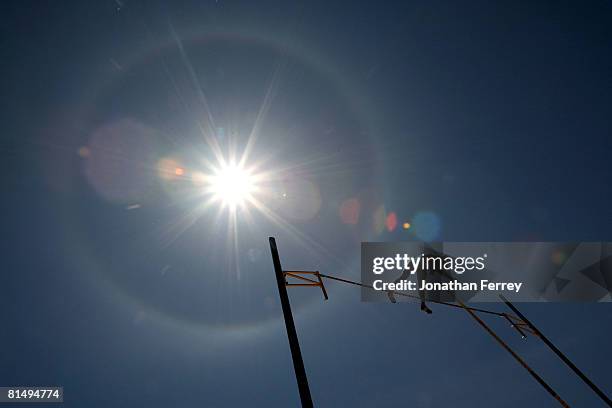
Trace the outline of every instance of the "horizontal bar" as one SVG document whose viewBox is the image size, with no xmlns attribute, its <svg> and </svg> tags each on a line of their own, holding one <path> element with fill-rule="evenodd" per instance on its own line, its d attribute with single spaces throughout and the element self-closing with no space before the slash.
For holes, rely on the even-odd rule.
<svg viewBox="0 0 612 408">
<path fill-rule="evenodd" d="M 284 273 L 289 273 L 306 274 L 315 274 L 315 275 L 319 272 L 317 271 L 299 271 L 289 270 L 285 270 Z"/>
<path fill-rule="evenodd" d="M 293 273 L 285 273 L 285 277 L 288 276 L 298 279 L 310 282 L 317 283 L 317 281 L 303 277 L 298 275 L 294 275 Z"/>
</svg>

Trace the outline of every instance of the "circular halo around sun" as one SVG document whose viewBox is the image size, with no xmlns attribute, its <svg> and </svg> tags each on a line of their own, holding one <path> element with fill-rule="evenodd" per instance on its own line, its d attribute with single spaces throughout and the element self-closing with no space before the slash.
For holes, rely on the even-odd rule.
<svg viewBox="0 0 612 408">
<path fill-rule="evenodd" d="M 323 135 L 330 140 L 350 135 L 348 146 L 366 147 L 375 145 L 363 117 L 369 117 L 348 83 L 317 54 L 300 47 L 288 54 L 289 61 L 300 69 L 290 71 L 284 83 L 291 84 L 291 75 L 300 75 L 299 84 L 304 84 L 304 78 L 329 90 L 323 105 L 334 109 L 321 109 L 321 101 L 316 100 L 316 109 L 310 111 L 312 104 L 310 98 L 299 98 L 294 106 L 277 100 L 274 106 L 292 107 L 284 115 L 299 109 L 298 120 L 269 127 L 256 148 L 271 142 L 273 153 L 255 149 L 244 168 L 229 170 L 222 163 L 244 163 L 240 158 L 231 162 L 232 152 L 226 149 L 217 157 L 208 144 L 206 150 L 193 144 L 183 149 L 185 141 L 199 142 L 202 134 L 192 131 L 194 110 L 183 108 L 182 101 L 165 95 L 165 87 L 149 87 L 160 94 L 149 101 L 169 101 L 148 107 L 157 114 L 149 117 L 126 102 L 121 114 L 155 130 L 147 145 L 153 150 L 154 158 L 162 161 L 160 181 L 141 195 L 141 201 L 118 202 L 102 197 L 116 206 L 113 215 L 123 230 L 138 231 L 138 239 L 116 250 L 126 253 L 119 262 L 107 267 L 107 262 L 116 262 L 108 256 L 108 246 L 100 244 L 90 223 L 100 218 L 92 216 L 96 206 L 67 204 L 74 219 L 74 228 L 66 238 L 72 246 L 78 245 L 96 278 L 109 283 L 109 289 L 142 312 L 168 322 L 218 331 L 225 334 L 240 333 L 247 328 L 261 329 L 275 322 L 273 297 L 267 293 L 267 283 L 238 277 L 234 271 L 241 265 L 259 269 L 270 266 L 256 257 L 243 260 L 234 256 L 245 248 L 260 250 L 252 236 L 255 229 L 260 233 L 270 226 L 303 244 L 303 235 L 295 236 L 307 220 L 316 219 L 313 212 L 327 208 L 356 188 L 357 178 L 347 179 L 345 174 L 326 164 L 329 159 L 339 163 L 357 148 L 330 150 L 326 144 L 302 143 L 301 132 Z M 220 71 L 217 66 L 225 59 L 210 58 L 221 44 L 242 51 L 236 55 L 251 57 L 250 50 L 273 56 L 286 48 L 273 37 L 250 33 L 224 33 L 188 36 L 180 40 L 156 45 L 133 61 L 124 62 L 90 109 L 96 113 L 95 129 L 101 119 L 113 123 L 107 112 L 116 112 L 117 100 L 130 101 L 131 89 L 138 89 L 159 62 L 165 59 L 181 62 L 180 53 L 184 43 L 190 63 L 209 78 L 227 77 L 208 90 L 206 103 L 214 107 L 231 88 L 227 86 L 232 70 Z M 225 305 L 226 297 L 234 309 L 238 304 L 237 292 L 246 290 L 247 284 L 250 296 L 244 296 L 249 314 L 201 313 L 212 305 Z M 312 170 L 312 154 L 324 150 L 329 153 L 317 171 L 325 174 L 323 186 L 303 182 Z M 223 116 L 217 113 L 222 132 L 208 132 L 228 147 L 235 128 L 222 122 Z M 227 113 L 229 119 L 237 112 L 246 124 L 258 117 L 257 111 L 245 110 Z M 299 264 L 316 250 L 308 239 L 309 250 L 290 254 L 293 261 Z M 200 264 L 191 262 L 193 254 L 207 262 L 215 273 L 196 273 Z M 340 126 L 332 123 L 329 112 L 337 112 L 353 119 Z M 311 112 L 321 119 L 310 126 L 295 126 L 310 115 L 301 112 Z M 127 163 L 139 169 L 160 167 L 153 161 Z M 379 175 L 376 170 L 359 179 L 359 185 L 366 184 Z M 235 241 L 237 221 L 247 225 L 241 229 L 240 248 Z M 275 172 L 270 180 L 270 158 L 282 157 L 281 165 L 272 162 Z M 104 149 L 82 155 L 84 162 L 99 154 L 107 154 Z M 239 183 L 229 188 L 220 184 L 227 179 L 237 179 Z M 171 74 L 180 75 L 182 65 L 169 66 Z M 286 140 L 294 143 L 291 150 L 284 150 Z M 242 122 L 237 121 L 237 135 L 242 134 Z M 168 263 L 167 253 L 180 254 Z M 370 213 L 361 205 L 362 220 Z M 344 251 L 344 240 L 334 240 Z M 264 308 L 256 307 L 263 296 Z M 320 201 L 326 192 L 334 195 Z M 220 234 L 227 234 L 227 240 L 219 239 Z M 249 72 L 261 72 L 249 66 Z M 142 273 L 147 273 L 146 279 L 139 279 Z M 218 292 L 228 295 L 219 299 Z M 215 210 L 226 209 L 226 215 Z M 110 181 L 122 180 L 120 175 Z M 129 256 L 144 253 L 149 256 Z"/>
</svg>

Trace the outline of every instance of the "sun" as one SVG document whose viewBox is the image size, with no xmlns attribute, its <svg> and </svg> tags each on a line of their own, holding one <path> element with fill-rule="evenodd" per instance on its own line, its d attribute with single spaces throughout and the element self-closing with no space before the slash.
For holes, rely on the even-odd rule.
<svg viewBox="0 0 612 408">
<path fill-rule="evenodd" d="M 248 170 L 239 165 L 233 164 L 225 164 L 215 171 L 210 180 L 210 189 L 214 199 L 219 201 L 228 206 L 234 208 L 239 205 L 242 205 L 245 201 L 249 201 L 256 189 L 255 178 Z"/>
</svg>

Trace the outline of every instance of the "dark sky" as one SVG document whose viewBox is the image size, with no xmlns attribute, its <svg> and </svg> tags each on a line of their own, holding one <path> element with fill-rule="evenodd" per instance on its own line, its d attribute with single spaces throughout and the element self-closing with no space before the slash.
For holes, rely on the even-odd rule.
<svg viewBox="0 0 612 408">
<path fill-rule="evenodd" d="M 612 224 L 610 154 L 612 150 L 612 6 L 608 1 L 576 2 L 320 2 L 250 1 L 139 2 L 120 0 L 92 2 L 4 2 L 1 6 L 2 181 L 3 269 L 0 280 L 0 385 L 62 385 L 67 407 L 175 407 L 298 406 L 298 397 L 266 237 L 277 236 L 284 266 L 358 279 L 359 242 L 370 240 L 528 241 L 609 241 Z M 439 307 L 428 317 L 413 304 L 360 303 L 359 290 L 329 282 L 327 303 L 317 290 L 292 289 L 290 293 L 315 406 L 514 407 L 553 407 L 556 402 L 464 313 Z M 608 304 L 523 304 L 521 309 L 604 390 L 612 394 L 610 335 L 612 320 Z M 210 140 L 227 156 L 254 141 L 248 162 L 262 178 L 260 206 L 245 205 L 232 221 L 231 212 L 215 203 L 207 207 L 196 178 L 215 157 Z M 519 340 L 503 321 L 490 322 L 572 406 L 597 407 L 602 403 L 535 339 Z M 401 226 L 390 231 L 384 227 L 385 214 L 395 213 Z"/>
</svg>

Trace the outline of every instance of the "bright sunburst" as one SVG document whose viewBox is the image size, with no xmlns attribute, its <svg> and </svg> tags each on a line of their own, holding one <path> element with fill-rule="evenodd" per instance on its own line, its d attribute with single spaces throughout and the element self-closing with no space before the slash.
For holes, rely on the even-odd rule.
<svg viewBox="0 0 612 408">
<path fill-rule="evenodd" d="M 255 178 L 250 171 L 239 165 L 233 164 L 224 164 L 222 167 L 216 170 L 210 179 L 210 192 L 213 194 L 213 198 L 232 208 L 252 200 L 252 195 L 256 189 Z"/>
</svg>

